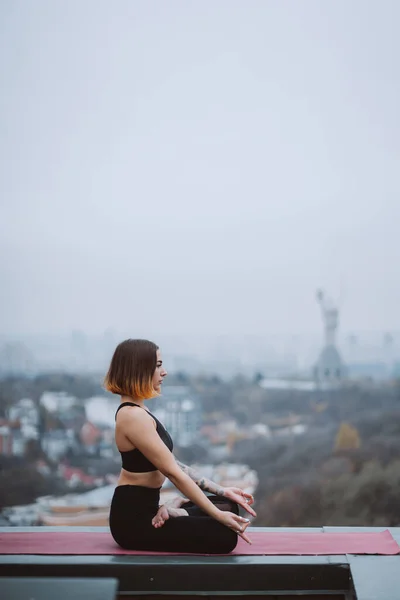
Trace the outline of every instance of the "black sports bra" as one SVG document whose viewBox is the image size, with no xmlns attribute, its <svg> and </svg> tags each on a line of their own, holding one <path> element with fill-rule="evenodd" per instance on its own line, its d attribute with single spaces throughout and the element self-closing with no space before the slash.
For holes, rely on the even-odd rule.
<svg viewBox="0 0 400 600">
<path fill-rule="evenodd" d="M 141 452 L 138 448 L 127 451 L 120 451 L 122 462 L 122 468 L 127 471 L 139 473 L 150 472 L 158 470 Z M 173 448 L 173 442 L 171 437 L 160 421 L 151 413 L 147 410 L 156 423 L 156 430 L 161 439 L 169 449 L 171 452 Z M 118 408 L 115 415 L 115 420 L 119 410 L 125 406 L 135 406 L 143 408 L 132 402 L 123 402 Z"/>
</svg>

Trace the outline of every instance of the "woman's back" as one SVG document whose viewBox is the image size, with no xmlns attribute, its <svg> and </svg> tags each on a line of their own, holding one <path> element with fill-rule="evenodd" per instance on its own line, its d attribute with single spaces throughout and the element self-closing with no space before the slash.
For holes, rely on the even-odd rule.
<svg viewBox="0 0 400 600">
<path fill-rule="evenodd" d="M 160 423 L 145 409 L 131 402 L 123 402 L 117 410 L 116 417 L 115 440 L 122 459 L 122 469 L 118 480 L 117 485 L 134 485 L 154 488 L 158 488 L 162 486 L 165 480 L 165 476 L 151 464 L 133 444 L 130 438 L 130 434 L 134 436 L 134 418 L 136 410 L 145 410 L 153 421 L 156 428 L 160 436 L 167 445 L 172 449 L 172 441 L 168 434 L 162 426 L 162 430 L 158 431 Z"/>
</svg>

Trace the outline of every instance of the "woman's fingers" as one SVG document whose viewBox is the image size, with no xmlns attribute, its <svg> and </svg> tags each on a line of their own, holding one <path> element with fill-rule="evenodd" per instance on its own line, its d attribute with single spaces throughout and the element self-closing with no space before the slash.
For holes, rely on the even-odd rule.
<svg viewBox="0 0 400 600">
<path fill-rule="evenodd" d="M 247 519 L 240 517 L 238 517 L 237 522 L 237 527 L 236 531 L 240 537 L 250 544 L 252 543 L 250 539 L 245 532 L 246 529 L 250 523 L 251 522 Z"/>
<path fill-rule="evenodd" d="M 238 533 L 240 537 L 244 539 L 244 541 L 248 543 L 248 544 L 252 544 L 250 539 L 246 534 L 245 532 L 250 523 L 249 519 L 246 519 L 243 517 L 236 516 L 235 523 L 236 528 L 235 529 L 236 533 Z"/>
<path fill-rule="evenodd" d="M 254 517 L 256 517 L 257 516 L 255 511 L 254 510 L 249 504 L 245 499 L 241 499 L 238 503 L 241 507 L 251 515 Z"/>
<path fill-rule="evenodd" d="M 247 512 L 254 517 L 257 516 L 255 510 L 249 506 L 255 502 L 252 495 L 245 492 L 239 488 L 227 488 L 226 498 L 229 498 L 238 504 Z"/>
<path fill-rule="evenodd" d="M 257 515 L 255 511 L 250 507 L 248 503 L 244 502 L 241 505 L 248 513 L 254 517 L 258 516 Z"/>
<path fill-rule="evenodd" d="M 240 494 L 242 496 L 247 500 L 249 504 L 253 504 L 254 502 L 254 497 L 249 493 L 239 488 L 232 488 L 235 492 Z"/>
<path fill-rule="evenodd" d="M 239 533 L 239 536 L 245 541 L 249 544 L 251 545 L 252 543 L 251 539 L 243 532 L 244 533 Z"/>
<path fill-rule="evenodd" d="M 243 496 L 244 500 L 247 505 L 251 505 L 254 504 L 254 497 L 250 494 L 243 491 L 241 491 L 241 495 Z"/>
<path fill-rule="evenodd" d="M 220 514 L 218 520 L 223 524 L 231 529 L 241 537 L 248 543 L 251 544 L 251 540 L 250 539 L 245 532 L 246 529 L 250 523 L 249 519 L 240 516 L 231 512 L 224 511 L 220 511 Z"/>
</svg>

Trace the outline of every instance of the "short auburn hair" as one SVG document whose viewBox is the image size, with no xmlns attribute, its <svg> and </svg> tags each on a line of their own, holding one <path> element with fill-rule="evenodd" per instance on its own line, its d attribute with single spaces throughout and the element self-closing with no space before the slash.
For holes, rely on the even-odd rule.
<svg viewBox="0 0 400 600">
<path fill-rule="evenodd" d="M 104 380 L 104 386 L 110 393 L 126 396 L 143 400 L 151 398 L 158 395 L 153 386 L 152 380 L 157 363 L 157 354 L 158 346 L 151 341 L 139 339 L 127 339 L 119 344 L 116 349 L 111 360 L 110 366 Z"/>
</svg>

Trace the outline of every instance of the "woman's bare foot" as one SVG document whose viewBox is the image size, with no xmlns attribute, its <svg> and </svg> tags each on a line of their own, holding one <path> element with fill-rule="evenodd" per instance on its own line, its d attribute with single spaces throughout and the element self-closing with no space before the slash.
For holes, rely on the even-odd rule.
<svg viewBox="0 0 400 600">
<path fill-rule="evenodd" d="M 173 518 L 177 517 L 188 516 L 187 510 L 179 508 L 173 505 L 179 503 L 172 501 L 171 504 L 166 503 L 160 507 L 157 513 L 152 520 L 152 525 L 156 528 L 162 527 L 169 518 Z"/>
</svg>

